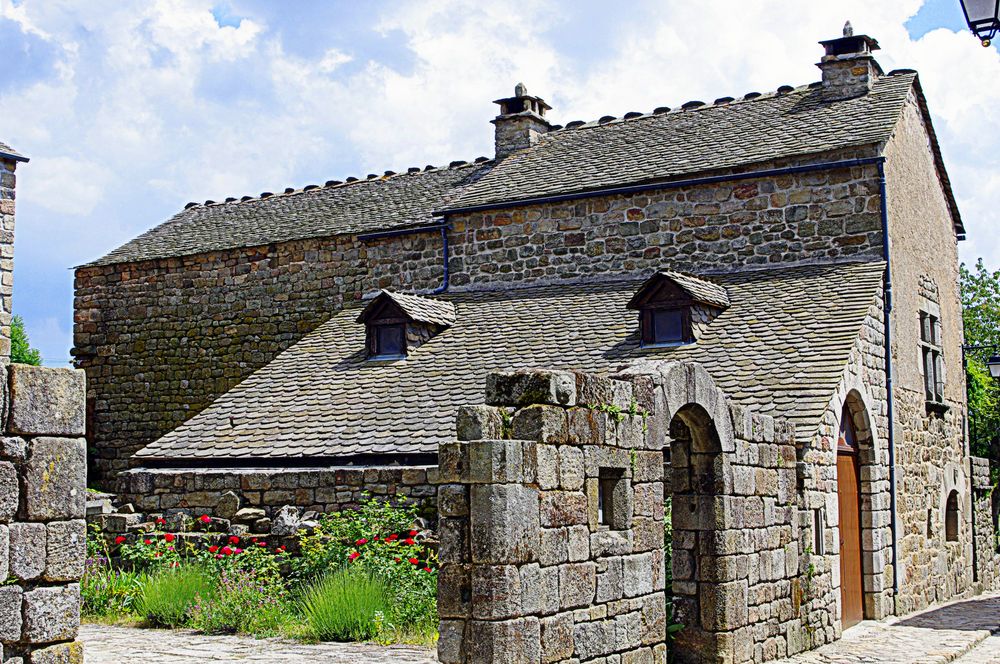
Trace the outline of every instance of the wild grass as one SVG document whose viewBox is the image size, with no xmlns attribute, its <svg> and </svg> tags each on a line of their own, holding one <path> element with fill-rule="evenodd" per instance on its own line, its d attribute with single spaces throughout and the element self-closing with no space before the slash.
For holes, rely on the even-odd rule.
<svg viewBox="0 0 1000 664">
<path fill-rule="evenodd" d="M 386 583 L 379 578 L 357 568 L 344 568 L 322 578 L 307 588 L 302 598 L 301 611 L 313 636 L 320 641 L 361 641 L 374 639 L 387 628 L 386 617 L 389 612 L 389 591 Z"/>
<path fill-rule="evenodd" d="M 215 594 L 216 582 L 208 570 L 198 565 L 183 565 L 176 568 L 166 568 L 154 572 L 142 586 L 142 592 L 136 607 L 136 613 L 154 626 L 177 627 L 187 624 L 196 603 L 211 601 Z"/>
</svg>

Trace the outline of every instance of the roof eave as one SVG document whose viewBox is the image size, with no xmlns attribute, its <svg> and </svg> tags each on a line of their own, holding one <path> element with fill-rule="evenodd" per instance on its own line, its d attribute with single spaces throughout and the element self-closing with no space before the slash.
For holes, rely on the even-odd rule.
<svg viewBox="0 0 1000 664">
<path fill-rule="evenodd" d="M 4 151 L 0 150 L 0 159 L 4 159 L 11 160 L 17 162 L 23 162 L 25 163 L 30 161 L 29 158 L 12 151 Z"/>
</svg>

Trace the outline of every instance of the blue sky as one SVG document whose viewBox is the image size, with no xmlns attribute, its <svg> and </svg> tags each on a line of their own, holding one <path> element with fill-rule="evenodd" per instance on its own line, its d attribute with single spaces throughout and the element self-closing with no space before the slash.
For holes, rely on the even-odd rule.
<svg viewBox="0 0 1000 664">
<path fill-rule="evenodd" d="M 1000 80 L 1000 53 L 983 47 L 965 30 L 958 0 L 810 3 L 799 0 L 634 0 L 617 3 L 615 13 L 598 0 L 359 2 L 317 0 L 277 3 L 266 0 L 0 0 L 0 39 L 5 56 L 0 68 L 0 138 L 33 159 L 19 169 L 14 309 L 25 318 L 31 338 L 51 366 L 68 362 L 72 328 L 72 267 L 98 257 L 172 215 L 190 200 L 220 199 L 361 174 L 488 155 L 492 149 L 492 99 L 507 95 L 518 80 L 551 103 L 555 122 L 599 117 L 817 80 L 818 40 L 838 35 L 845 20 L 880 40 L 883 68 L 910 67 L 919 70 L 971 238 L 961 248 L 966 261 L 981 255 L 1000 268 L 1000 238 L 992 228 L 991 213 L 1000 203 L 1000 105 L 995 82 Z"/>
</svg>

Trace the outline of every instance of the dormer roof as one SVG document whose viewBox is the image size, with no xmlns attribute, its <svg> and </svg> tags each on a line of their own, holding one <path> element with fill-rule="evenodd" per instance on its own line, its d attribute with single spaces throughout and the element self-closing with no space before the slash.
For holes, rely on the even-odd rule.
<svg viewBox="0 0 1000 664">
<path fill-rule="evenodd" d="M 717 283 L 691 275 L 673 271 L 659 271 L 646 281 L 627 304 L 627 309 L 640 309 L 652 302 L 660 300 L 663 296 L 666 284 L 673 285 L 675 292 L 681 293 L 690 302 L 703 304 L 723 309 L 729 308 L 730 304 L 728 293 L 725 287 Z"/>
<path fill-rule="evenodd" d="M 357 319 L 357 323 L 367 323 L 384 309 L 387 303 L 393 303 L 403 315 L 413 322 L 432 324 L 447 327 L 453 324 L 456 318 L 456 312 L 455 305 L 450 302 L 417 295 L 397 293 L 383 289 L 364 309 Z"/>
</svg>

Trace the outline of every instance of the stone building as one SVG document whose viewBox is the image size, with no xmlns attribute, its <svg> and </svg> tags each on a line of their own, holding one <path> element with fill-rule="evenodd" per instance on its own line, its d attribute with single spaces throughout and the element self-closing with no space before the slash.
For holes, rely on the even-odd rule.
<svg viewBox="0 0 1000 664">
<path fill-rule="evenodd" d="M 537 402 L 635 418 L 640 401 L 651 419 L 642 444 L 660 452 L 660 470 L 643 480 L 674 496 L 673 528 L 697 534 L 674 539 L 674 591 L 694 598 L 687 608 L 693 652 L 726 654 L 728 661 L 763 661 L 837 638 L 846 625 L 908 611 L 980 589 L 986 581 L 973 561 L 993 560 L 992 544 L 973 515 L 973 488 L 983 490 L 968 453 L 957 252 L 964 231 L 917 75 L 912 69 L 884 73 L 874 58 L 875 39 L 847 34 L 824 43 L 818 83 L 560 126 L 550 122 L 548 105 L 519 85 L 513 97 L 499 100 L 494 157 L 189 205 L 173 218 L 76 271 L 75 359 L 87 375 L 92 478 L 129 496 L 143 511 L 210 510 L 228 489 L 253 506 L 334 509 L 357 502 L 361 491 L 428 498 L 450 486 L 464 498 L 473 523 L 478 516 L 463 474 L 442 477 L 444 447 L 460 439 L 545 439 L 544 428 L 511 420 L 511 408 Z M 538 393 L 513 402 L 498 396 L 496 370 L 555 369 L 565 400 Z M 588 376 L 624 376 L 654 385 L 632 404 L 584 400 Z M 516 479 L 531 491 L 559 491 L 572 507 L 599 499 L 579 487 L 545 487 L 524 472 Z M 680 367 L 689 372 L 691 403 L 672 403 L 670 395 Z M 444 661 L 464 661 L 465 653 L 462 638 L 445 638 Z M 604 657 L 547 652 L 541 631 L 541 662 Z M 594 539 L 580 559 L 608 567 Z M 732 602 L 746 610 L 720 618 L 705 611 Z M 553 537 L 602 524 L 569 521 Z M 516 613 L 478 617 L 507 629 Z M 465 574 L 476 550 L 449 558 Z M 662 578 L 663 557 L 649 556 L 650 577 Z M 711 601 L 703 593 L 722 586 L 734 593 Z M 594 448 L 637 449 L 601 438 Z M 662 532 L 662 514 L 645 527 Z M 476 630 L 473 618 L 450 625 Z M 632 482 L 635 467 L 617 468 Z"/>
</svg>

